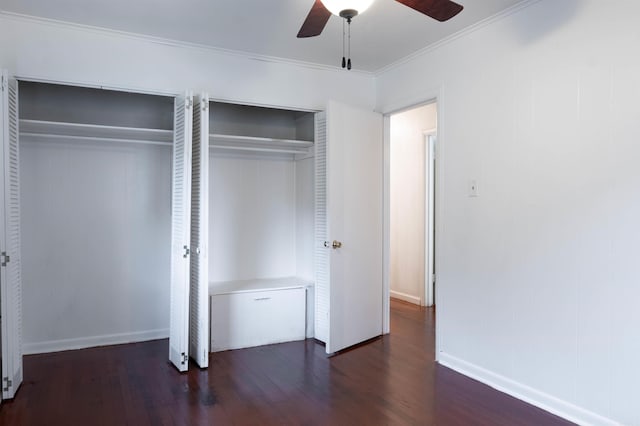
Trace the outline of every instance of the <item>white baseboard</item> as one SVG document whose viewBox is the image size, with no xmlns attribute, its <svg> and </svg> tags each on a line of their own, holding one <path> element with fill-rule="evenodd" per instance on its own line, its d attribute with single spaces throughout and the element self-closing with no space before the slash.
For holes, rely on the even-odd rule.
<svg viewBox="0 0 640 426">
<path fill-rule="evenodd" d="M 139 342 L 167 338 L 169 335 L 169 329 L 160 329 L 156 330 L 150 330 L 138 332 L 104 335 L 79 338 L 57 340 L 29 343 L 23 343 L 22 347 L 24 355 L 37 354 L 70 350 L 81 349 L 92 347 Z"/>
<path fill-rule="evenodd" d="M 421 301 L 420 297 L 413 296 L 408 294 L 392 290 L 390 290 L 390 297 L 421 306 Z"/>
<path fill-rule="evenodd" d="M 445 353 L 441 352 L 439 356 L 439 363 L 460 373 L 483 383 L 495 389 L 570 421 L 581 425 L 608 426 L 619 425 L 619 423 L 558 398 L 525 385 Z"/>
</svg>

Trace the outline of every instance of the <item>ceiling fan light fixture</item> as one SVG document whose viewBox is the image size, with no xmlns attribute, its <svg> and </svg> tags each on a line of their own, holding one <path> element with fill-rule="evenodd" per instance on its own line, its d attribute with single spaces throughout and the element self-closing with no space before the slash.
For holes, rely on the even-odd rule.
<svg viewBox="0 0 640 426">
<path fill-rule="evenodd" d="M 344 18 L 348 17 L 352 17 L 362 13 L 370 7 L 374 0 L 321 0 L 324 6 L 333 14 Z M 347 12 L 347 14 L 352 16 L 345 16 L 343 12 Z"/>
</svg>

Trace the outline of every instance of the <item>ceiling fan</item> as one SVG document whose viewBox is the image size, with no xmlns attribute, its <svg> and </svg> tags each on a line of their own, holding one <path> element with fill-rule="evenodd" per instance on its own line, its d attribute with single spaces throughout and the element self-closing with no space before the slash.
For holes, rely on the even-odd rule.
<svg viewBox="0 0 640 426">
<path fill-rule="evenodd" d="M 320 35 L 332 14 L 343 18 L 349 25 L 349 39 L 350 37 L 350 26 L 352 18 L 363 12 L 372 4 L 374 0 L 315 0 L 311 9 L 301 27 L 297 35 L 298 38 L 303 38 L 312 37 Z M 441 22 L 447 21 L 462 11 L 463 6 L 450 0 L 394 0 L 400 3 Z M 347 65 L 343 54 L 342 67 L 351 69 L 350 58 Z M 343 33 L 343 50 L 344 48 L 344 31 Z"/>
</svg>

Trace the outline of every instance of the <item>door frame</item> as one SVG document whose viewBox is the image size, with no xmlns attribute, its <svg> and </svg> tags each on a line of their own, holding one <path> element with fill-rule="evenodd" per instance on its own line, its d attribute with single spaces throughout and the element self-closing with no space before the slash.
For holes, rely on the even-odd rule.
<svg viewBox="0 0 640 426">
<path fill-rule="evenodd" d="M 383 333 L 387 335 L 390 331 L 390 145 L 391 141 L 390 130 L 390 119 L 391 115 L 435 102 L 437 113 L 437 138 L 438 148 L 435 154 L 435 160 L 438 165 L 435 178 L 435 217 L 443 218 L 443 205 L 445 142 L 446 133 L 444 85 L 416 92 L 414 96 L 390 104 L 379 111 L 383 114 L 383 160 L 384 164 L 383 215 Z M 435 313 L 436 318 L 435 333 L 435 361 L 439 360 L 441 348 L 442 334 L 440 328 L 442 312 L 446 310 L 446 305 L 443 301 L 442 292 L 442 291 L 435 292 L 435 303 L 438 307 Z M 434 245 L 442 248 L 443 234 L 443 220 L 435 221 L 434 231 L 435 235 Z M 435 269 L 441 272 L 442 255 L 435 257 Z M 439 288 L 443 287 L 442 279 L 438 279 Z"/>
<path fill-rule="evenodd" d="M 434 306 L 435 302 L 434 298 L 435 276 L 435 208 L 435 171 L 436 167 L 435 156 L 437 140 L 437 128 L 423 131 L 425 147 L 425 214 L 424 222 L 425 224 L 425 243 L 424 290 L 423 306 L 430 307 Z"/>
</svg>

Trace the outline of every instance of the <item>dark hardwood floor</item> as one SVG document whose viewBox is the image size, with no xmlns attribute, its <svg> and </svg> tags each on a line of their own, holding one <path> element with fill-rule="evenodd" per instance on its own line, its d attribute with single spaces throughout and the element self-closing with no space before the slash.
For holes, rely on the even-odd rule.
<svg viewBox="0 0 640 426">
<path fill-rule="evenodd" d="M 312 340 L 212 354 L 209 370 L 200 370 L 193 364 L 188 374 L 180 374 L 167 362 L 168 342 L 164 340 L 24 357 L 25 376 L 23 384 L 14 401 L 3 403 L 0 409 L 0 424 L 5 425 L 237 425 L 557 425 L 569 423 L 434 363 L 434 312 L 400 302 L 392 301 L 392 334 L 330 358 L 325 355 L 323 347 Z"/>
</svg>

